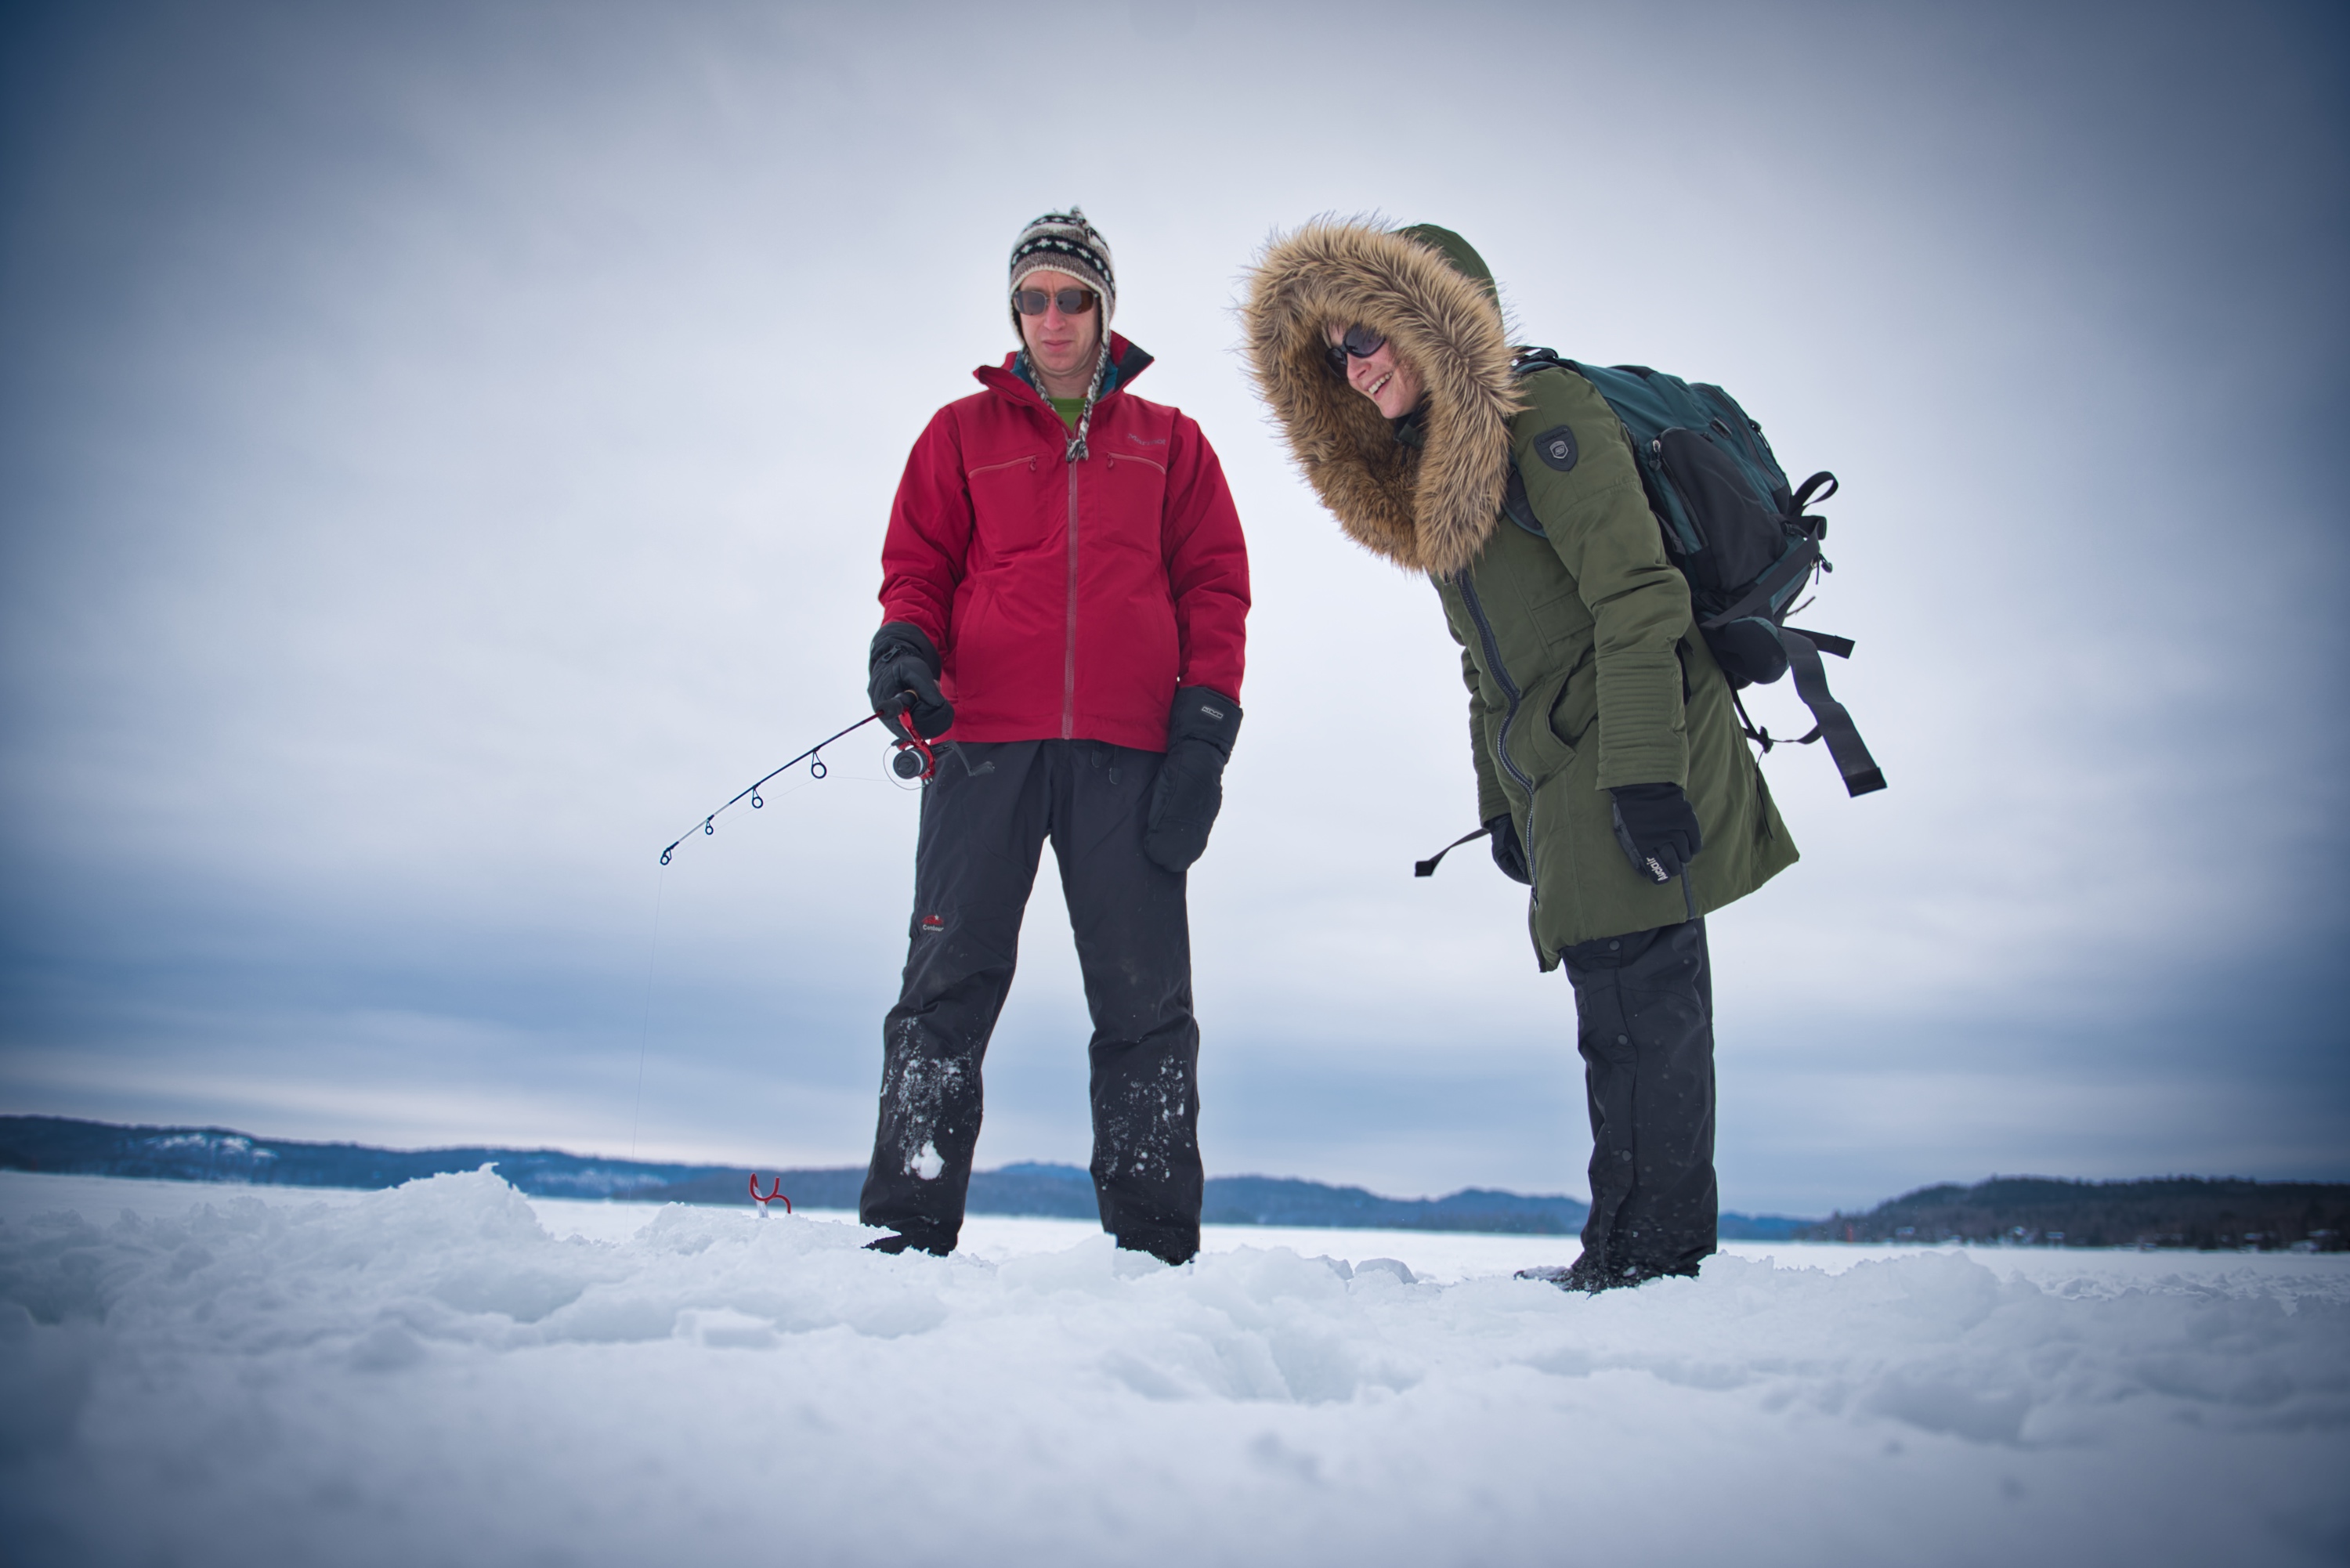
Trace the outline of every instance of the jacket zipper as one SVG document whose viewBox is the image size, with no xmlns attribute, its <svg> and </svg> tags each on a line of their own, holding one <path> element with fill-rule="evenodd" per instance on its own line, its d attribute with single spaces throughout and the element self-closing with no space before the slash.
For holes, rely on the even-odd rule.
<svg viewBox="0 0 2350 1568">
<path fill-rule="evenodd" d="M 1074 737 L 1078 604 L 1078 545 L 1079 542 L 1077 471 L 1074 463 L 1068 463 L 1067 561 L 1067 602 L 1064 703 L 1061 735 L 1064 741 Z"/>
<path fill-rule="evenodd" d="M 1469 566 L 1461 566 L 1461 574 L 1451 580 L 1461 584 L 1461 597 L 1469 606 L 1469 618 L 1476 621 L 1476 638 L 1485 645 L 1485 667 L 1502 685 L 1502 696 L 1509 699 L 1509 706 L 1502 714 L 1502 742 L 1497 749 L 1502 754 L 1502 764 L 1525 793 L 1526 836 L 1534 836 L 1534 784 L 1509 755 L 1509 725 L 1518 722 L 1518 682 L 1509 678 L 1509 666 L 1502 662 L 1502 647 L 1492 634 L 1492 621 L 1485 618 L 1485 602 L 1476 597 L 1476 584 L 1469 580 Z"/>
<path fill-rule="evenodd" d="M 1497 743 L 1498 760 L 1526 793 L 1527 805 L 1524 850 L 1529 876 L 1535 877 L 1533 898 L 1539 903 L 1539 879 L 1536 871 L 1534 821 L 1535 792 L 1532 778 L 1517 766 L 1508 750 L 1509 736 L 1521 705 L 1522 692 L 1502 660 L 1497 639 L 1471 580 L 1471 568 L 1464 567 L 1455 579 L 1477 628 L 1487 662 L 1487 668 L 1505 692 L 1506 708 Z"/>
</svg>

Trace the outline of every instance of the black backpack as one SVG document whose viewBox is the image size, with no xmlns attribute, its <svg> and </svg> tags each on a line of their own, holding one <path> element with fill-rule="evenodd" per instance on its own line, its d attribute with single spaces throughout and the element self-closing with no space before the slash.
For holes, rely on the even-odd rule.
<svg viewBox="0 0 2350 1568">
<path fill-rule="evenodd" d="M 1545 348 L 1519 349 L 1513 368 L 1521 376 L 1556 367 L 1582 376 L 1596 388 L 1622 421 L 1634 449 L 1649 505 L 1659 519 L 1669 556 L 1688 580 L 1700 633 L 1730 681 L 1742 728 L 1766 753 L 1777 741 L 1752 722 L 1736 693 L 1747 684 L 1771 684 L 1792 669 L 1797 695 L 1815 719 L 1814 728 L 1794 743 L 1825 742 L 1851 796 L 1881 790 L 1886 783 L 1844 707 L 1830 693 L 1820 655 L 1850 656 L 1851 640 L 1784 625 L 1803 587 L 1833 567 L 1820 553 L 1827 522 L 1806 514 L 1807 506 L 1836 493 L 1835 476 L 1821 471 L 1793 490 L 1757 424 L 1726 391 L 1638 366 L 1594 367 L 1562 358 Z M 1518 525 L 1541 534 L 1513 459 L 1503 508 Z"/>
</svg>

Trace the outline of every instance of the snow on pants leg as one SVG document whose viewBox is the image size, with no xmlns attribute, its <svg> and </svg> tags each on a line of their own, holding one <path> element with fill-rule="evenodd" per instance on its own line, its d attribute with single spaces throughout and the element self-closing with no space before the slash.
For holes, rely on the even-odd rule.
<svg viewBox="0 0 2350 1568">
<path fill-rule="evenodd" d="M 1589 1168 L 1592 1207 L 1583 1235 L 1585 1265 L 1609 1277 L 1690 1270 L 1715 1250 L 1719 1202 L 1714 1168 L 1714 1075 L 1710 961 L 1702 919 L 1565 947 L 1560 953 L 1576 994 L 1579 1052 L 1586 1065 L 1586 1093 L 1594 1145 Z"/>
<path fill-rule="evenodd" d="M 1078 740 L 961 744 L 946 753 L 924 796 L 917 853 L 916 903 L 901 996 L 884 1022 L 884 1074 L 875 1148 L 860 1199 L 860 1217 L 938 1251 L 951 1249 L 959 1235 L 983 1109 L 982 1060 L 1014 975 L 1020 926 L 1045 836 L 1055 842 L 1095 1029 L 1090 1049 L 1095 1139 L 1093 1168 L 1103 1225 L 1128 1247 L 1183 1257 L 1196 1250 L 1202 1179 L 1196 1141 L 1198 1033 L 1191 1015 L 1185 878 L 1154 865 L 1141 851 L 1143 819 L 1159 755 Z"/>
<path fill-rule="evenodd" d="M 899 999 L 885 1018 L 883 1071 L 875 1146 L 858 1204 L 861 1221 L 895 1231 L 934 1252 L 951 1251 L 959 1236 L 983 1104 L 981 1064 L 1014 976 L 1020 928 L 1050 813 L 1040 742 L 942 746 L 936 773 L 922 793 L 917 846 L 915 904 Z"/>
<path fill-rule="evenodd" d="M 1071 742 L 1068 789 L 1057 803 L 1053 834 L 1094 1030 L 1088 1046 L 1094 1145 L 1090 1164 L 1102 1224 L 1125 1247 L 1180 1263 L 1198 1251 L 1204 1178 L 1197 1137 L 1199 1032 L 1193 1013 L 1185 874 L 1166 871 L 1143 850 L 1144 826 L 1162 754 L 1093 742 Z"/>
</svg>

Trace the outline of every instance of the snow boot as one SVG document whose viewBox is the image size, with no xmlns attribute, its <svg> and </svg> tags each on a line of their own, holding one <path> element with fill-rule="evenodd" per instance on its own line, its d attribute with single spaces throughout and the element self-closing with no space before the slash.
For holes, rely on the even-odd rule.
<svg viewBox="0 0 2350 1568">
<path fill-rule="evenodd" d="M 873 1241 L 865 1244 L 865 1249 L 892 1255 L 902 1253 L 910 1249 L 928 1252 L 934 1256 L 943 1257 L 949 1255 L 952 1246 L 922 1241 L 920 1238 L 910 1234 L 892 1234 Z"/>
<path fill-rule="evenodd" d="M 1697 1277 L 1700 1272 L 1696 1263 L 1651 1268 L 1631 1263 L 1611 1271 L 1589 1264 L 1587 1255 L 1566 1266 L 1544 1266 L 1518 1271 L 1514 1277 L 1550 1282 L 1562 1290 L 1594 1294 L 1606 1290 L 1631 1288 L 1659 1277 Z"/>
</svg>

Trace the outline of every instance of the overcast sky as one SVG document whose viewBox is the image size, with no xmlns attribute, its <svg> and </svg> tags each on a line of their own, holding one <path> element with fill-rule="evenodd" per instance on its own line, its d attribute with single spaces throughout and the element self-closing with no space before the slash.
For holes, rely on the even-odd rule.
<svg viewBox="0 0 2350 1568">
<path fill-rule="evenodd" d="M 1714 921 L 1724 1203 L 1805 1213 L 1995 1172 L 2350 1178 L 2345 701 L 2350 48 L 2334 5 L 1197 5 L 1161 0 L 1042 17 L 1032 7 L 547 4 L 15 6 L 0 63 L 0 1108 L 419 1146 L 477 1140 L 775 1165 L 862 1162 L 907 924 L 915 805 L 868 730 L 656 867 L 658 849 L 756 775 L 859 715 L 887 504 L 914 435 L 1012 342 L 1001 294 L 1010 239 L 1037 212 L 1079 202 L 1116 248 L 1122 329 L 1159 358 L 1136 389 L 1195 415 L 1222 455 L 1249 533 L 1257 600 L 1226 813 L 1191 882 L 1209 1170 L 1305 1175 L 1410 1196 L 1476 1184 L 1582 1193 L 1587 1147 L 1568 985 L 1535 969 L 1520 890 L 1472 846 L 1419 882 L 1409 864 L 1475 824 L 1458 666 L 1431 589 L 1346 544 L 1286 462 L 1237 357 L 1240 276 L 1268 234 L 1325 212 L 1447 223 L 1483 250 L 1523 340 L 1724 382 L 1762 423 L 1791 472 L 1840 474 L 1816 624 L 1860 645 L 1833 674 L 1892 785 L 1852 802 L 1815 747 L 1765 763 L 1804 861 Z M 1049 856 L 989 1068 L 982 1164 L 1087 1157 L 1083 1002 Z M 1778 688 L 1757 716 L 1800 727 Z"/>
</svg>

